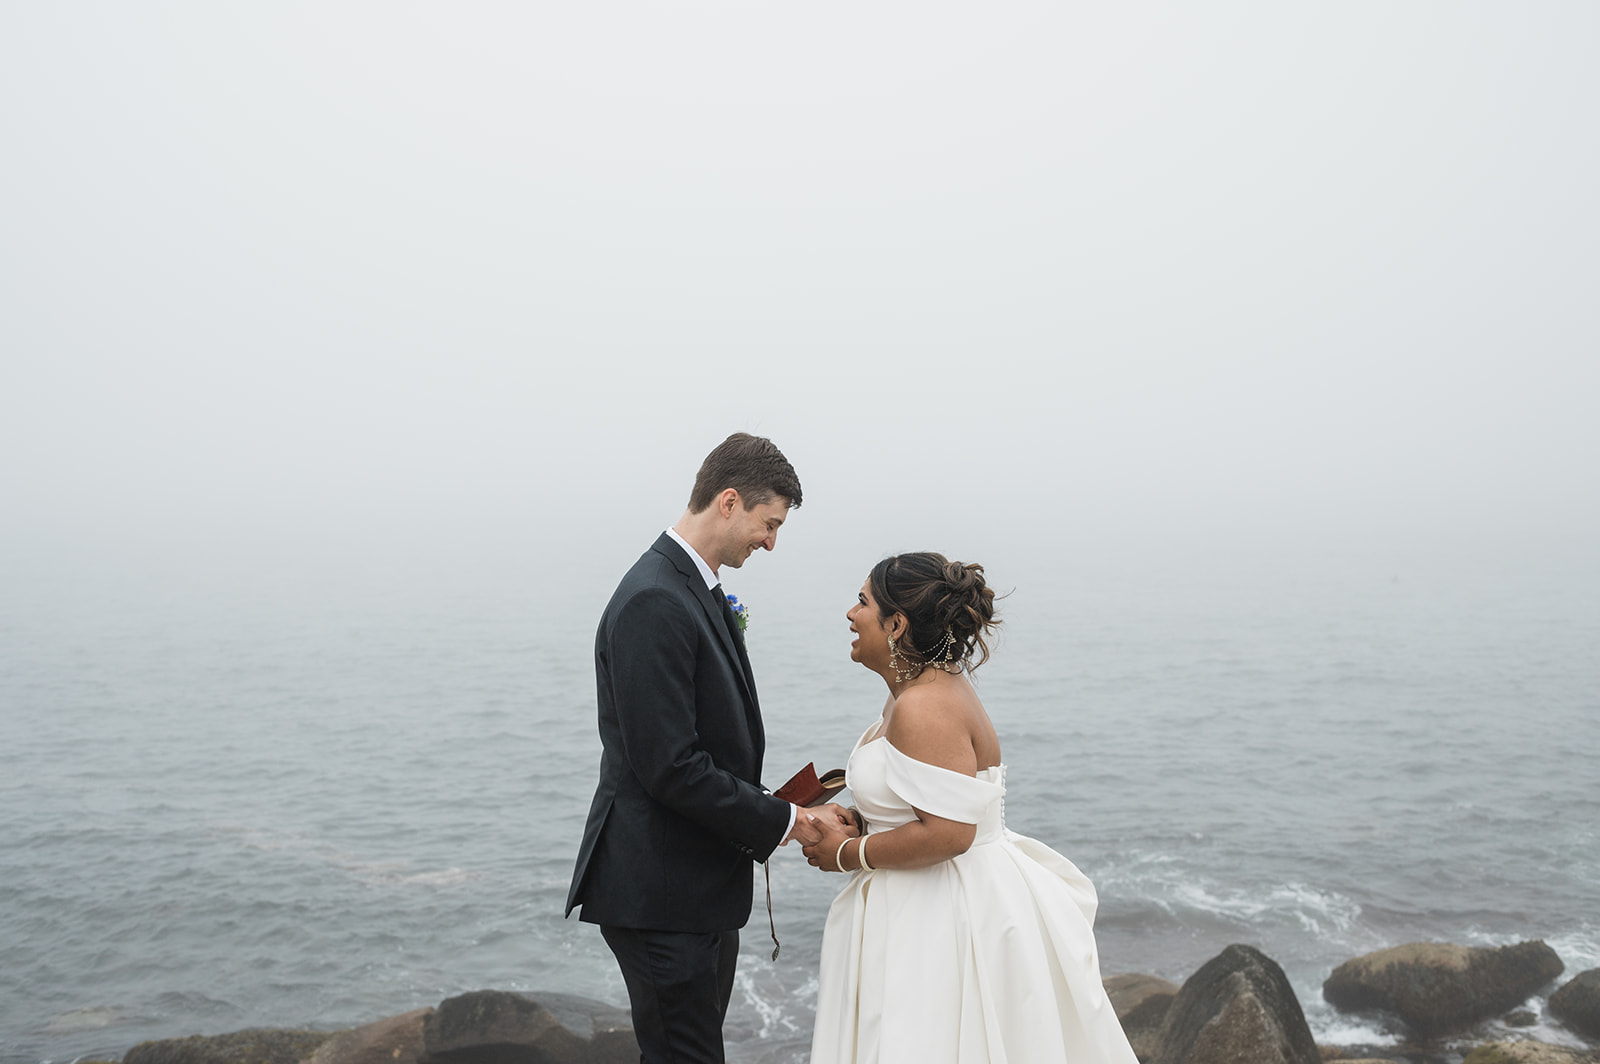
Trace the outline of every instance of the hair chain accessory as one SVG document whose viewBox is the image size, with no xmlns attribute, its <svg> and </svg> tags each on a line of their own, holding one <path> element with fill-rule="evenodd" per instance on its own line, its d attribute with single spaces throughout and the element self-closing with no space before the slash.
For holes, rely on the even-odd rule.
<svg viewBox="0 0 1600 1064">
<path fill-rule="evenodd" d="M 897 641 L 890 635 L 888 641 L 890 664 L 898 682 L 904 683 L 920 674 L 922 666 L 912 662 L 898 653 Z"/>
<path fill-rule="evenodd" d="M 899 682 L 903 683 L 920 675 L 925 668 L 930 667 L 953 673 L 959 671 L 959 664 L 955 663 L 954 654 L 956 640 L 951 627 L 947 627 L 939 645 L 934 652 L 924 662 L 915 662 L 908 657 L 899 653 L 897 644 L 893 636 L 888 637 L 890 664 Z"/>
<path fill-rule="evenodd" d="M 929 657 L 927 664 L 945 671 L 949 671 L 948 666 L 953 662 L 955 645 L 956 641 L 954 636 L 952 627 L 947 627 L 939 646 Z"/>
</svg>

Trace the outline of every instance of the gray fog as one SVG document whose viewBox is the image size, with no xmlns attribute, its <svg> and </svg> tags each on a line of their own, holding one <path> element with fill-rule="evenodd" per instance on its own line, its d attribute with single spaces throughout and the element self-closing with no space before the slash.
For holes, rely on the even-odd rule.
<svg viewBox="0 0 1600 1064">
<path fill-rule="evenodd" d="M 174 4 L 5 4 L 0 24 L 0 594 L 17 602 L 89 601 L 108 588 L 158 595 L 541 595 L 587 629 L 618 574 L 681 509 L 701 456 L 734 429 L 771 436 L 796 465 L 807 493 L 770 558 L 757 558 L 729 586 L 749 592 L 836 588 L 841 611 L 870 563 L 888 551 L 928 548 L 987 563 L 1001 584 L 1038 591 L 1089 581 L 1285 580 L 1503 580 L 1508 587 L 1596 586 L 1600 215 L 1598 9 L 1591 3 L 1116 4 Z"/>
</svg>

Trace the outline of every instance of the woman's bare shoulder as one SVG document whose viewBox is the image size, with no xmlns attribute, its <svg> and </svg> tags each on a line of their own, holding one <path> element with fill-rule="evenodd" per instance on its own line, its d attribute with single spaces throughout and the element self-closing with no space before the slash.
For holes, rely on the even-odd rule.
<svg viewBox="0 0 1600 1064">
<path fill-rule="evenodd" d="M 914 687 L 903 692 L 896 701 L 887 732 L 890 743 L 898 750 L 920 761 L 973 775 L 977 768 L 968 700 L 961 691 L 951 685 L 940 684 Z"/>
</svg>

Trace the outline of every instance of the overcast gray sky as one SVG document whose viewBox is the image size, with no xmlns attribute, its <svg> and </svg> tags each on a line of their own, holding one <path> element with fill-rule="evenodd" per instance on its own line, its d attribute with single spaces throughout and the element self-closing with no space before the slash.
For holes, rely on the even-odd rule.
<svg viewBox="0 0 1600 1064">
<path fill-rule="evenodd" d="M 772 574 L 853 577 L 885 551 L 927 546 L 988 561 L 1019 583 L 1034 569 L 1186 559 L 1349 558 L 1387 572 L 1445 553 L 1468 566 L 1542 564 L 1594 573 L 1600 267 L 1598 7 L 1591 3 L 1091 4 L 223 4 L 13 3 L 0 8 L 0 580 L 34 584 L 142 573 L 180 580 L 465 579 L 555 566 L 606 585 L 680 508 L 699 458 L 732 429 L 770 434 L 795 462 L 807 491 Z"/>
</svg>

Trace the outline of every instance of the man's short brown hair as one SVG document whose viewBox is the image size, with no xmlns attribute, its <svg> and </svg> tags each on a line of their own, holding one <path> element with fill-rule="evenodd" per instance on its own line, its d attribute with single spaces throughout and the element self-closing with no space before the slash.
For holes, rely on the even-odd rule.
<svg viewBox="0 0 1600 1064">
<path fill-rule="evenodd" d="M 694 514 L 704 511 L 716 496 L 729 487 L 737 490 L 747 510 L 781 496 L 792 508 L 799 508 L 802 500 L 801 486 L 793 467 L 775 445 L 768 439 L 741 432 L 731 435 L 708 454 L 698 472 L 689 502 L 689 511 Z"/>
</svg>

